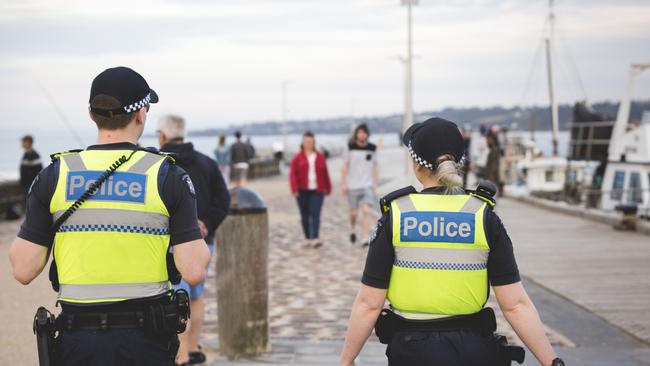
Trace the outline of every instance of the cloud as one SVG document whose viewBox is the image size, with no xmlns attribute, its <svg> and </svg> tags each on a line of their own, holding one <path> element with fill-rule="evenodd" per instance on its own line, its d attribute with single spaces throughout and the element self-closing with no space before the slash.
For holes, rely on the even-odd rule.
<svg viewBox="0 0 650 366">
<path fill-rule="evenodd" d="M 289 105 L 291 118 L 316 118 L 348 114 L 353 98 L 357 115 L 401 112 L 403 67 L 394 57 L 405 53 L 405 10 L 397 0 L 332 0 L 164 1 L 160 0 L 126 1 L 21 0 L 0 2 L 0 107 L 10 119 L 18 119 L 29 125 L 52 117 L 51 108 L 36 85 L 36 79 L 47 87 L 75 125 L 87 126 L 85 107 L 90 80 L 103 69 L 117 65 L 129 65 L 142 73 L 161 95 L 161 102 L 153 111 L 182 113 L 206 126 L 280 118 L 280 86 L 283 79 L 289 79 Z M 413 10 L 415 59 L 414 66 L 415 107 L 418 111 L 451 106 L 533 103 L 547 103 L 544 60 L 537 60 L 527 95 L 522 95 L 534 52 L 542 40 L 546 10 L 546 1 L 487 0 L 423 1 Z M 557 78 L 559 100 L 569 102 L 584 98 L 575 71 L 580 74 L 589 99 L 619 99 L 629 62 L 649 61 L 650 7 L 643 1 L 557 1 Z M 637 93 L 648 96 L 650 87 L 641 81 Z"/>
</svg>

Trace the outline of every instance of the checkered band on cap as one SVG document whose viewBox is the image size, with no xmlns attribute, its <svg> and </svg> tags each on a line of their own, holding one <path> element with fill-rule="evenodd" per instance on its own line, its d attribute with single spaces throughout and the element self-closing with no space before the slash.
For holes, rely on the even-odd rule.
<svg viewBox="0 0 650 366">
<path fill-rule="evenodd" d="M 421 165 L 433 171 L 435 168 L 433 164 L 427 161 L 416 154 L 412 147 L 411 143 L 409 141 L 408 149 L 411 156 L 414 161 L 420 165 Z"/>
<path fill-rule="evenodd" d="M 144 107 L 150 103 L 151 97 L 151 93 L 148 93 L 144 98 L 129 105 L 123 107 L 124 110 L 128 113 L 134 112 Z"/>
</svg>

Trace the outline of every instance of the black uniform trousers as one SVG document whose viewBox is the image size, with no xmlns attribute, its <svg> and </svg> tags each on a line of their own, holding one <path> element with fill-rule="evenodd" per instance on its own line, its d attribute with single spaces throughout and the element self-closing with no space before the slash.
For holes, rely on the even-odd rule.
<svg viewBox="0 0 650 366">
<path fill-rule="evenodd" d="M 167 347 L 168 339 L 158 339 L 146 335 L 142 329 L 131 328 L 133 329 L 83 330 L 63 331 L 58 339 L 58 350 L 55 365 L 60 366 L 145 366 L 174 366 L 174 355 L 171 355 Z"/>
<path fill-rule="evenodd" d="M 493 335 L 471 330 L 461 331 L 429 332 L 398 332 L 389 344 L 386 353 L 390 366 L 496 366 L 500 365 L 497 344 Z"/>
</svg>

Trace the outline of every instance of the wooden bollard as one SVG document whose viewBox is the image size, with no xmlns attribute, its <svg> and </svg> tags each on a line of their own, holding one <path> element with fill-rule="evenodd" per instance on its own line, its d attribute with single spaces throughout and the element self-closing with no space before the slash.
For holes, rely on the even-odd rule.
<svg viewBox="0 0 650 366">
<path fill-rule="evenodd" d="M 231 359 L 241 356 L 257 355 L 270 351 L 268 319 L 268 278 L 267 274 L 268 262 L 268 215 L 266 206 L 259 196 L 249 188 L 237 188 L 231 192 L 232 202 L 228 216 L 217 232 L 217 257 L 216 272 L 219 344 L 220 353 Z"/>
</svg>

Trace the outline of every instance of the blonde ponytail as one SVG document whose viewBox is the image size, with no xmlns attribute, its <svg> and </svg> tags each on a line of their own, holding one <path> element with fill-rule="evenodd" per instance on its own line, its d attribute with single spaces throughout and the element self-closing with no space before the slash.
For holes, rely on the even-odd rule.
<svg viewBox="0 0 650 366">
<path fill-rule="evenodd" d="M 448 154 L 440 156 L 436 160 L 436 167 L 435 174 L 439 183 L 446 187 L 445 194 L 462 194 L 465 192 L 463 186 L 463 179 L 461 175 L 462 165 L 455 162 L 454 157 Z"/>
</svg>

